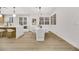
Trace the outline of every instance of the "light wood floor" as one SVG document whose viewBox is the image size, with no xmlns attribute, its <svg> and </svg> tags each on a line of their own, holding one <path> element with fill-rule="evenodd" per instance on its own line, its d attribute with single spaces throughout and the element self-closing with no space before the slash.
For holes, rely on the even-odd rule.
<svg viewBox="0 0 79 59">
<path fill-rule="evenodd" d="M 8 38 L 10 39 L 6 38 L 0 38 L 0 51 L 77 51 L 79 50 L 69 44 L 65 41 L 58 37 L 52 33 L 51 32 L 44 34 L 46 35 L 45 40 L 44 42 L 37 42 L 35 39 L 35 34 L 31 32 L 28 32 L 24 34 L 25 35 L 18 39 L 12 39 Z"/>
</svg>

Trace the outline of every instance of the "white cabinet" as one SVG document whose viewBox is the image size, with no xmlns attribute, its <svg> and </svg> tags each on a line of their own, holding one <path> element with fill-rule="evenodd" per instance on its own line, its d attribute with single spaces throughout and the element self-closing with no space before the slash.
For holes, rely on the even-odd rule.
<svg viewBox="0 0 79 59">
<path fill-rule="evenodd" d="M 45 35 L 45 30 L 40 28 L 36 30 L 36 41 L 44 41 Z"/>
</svg>

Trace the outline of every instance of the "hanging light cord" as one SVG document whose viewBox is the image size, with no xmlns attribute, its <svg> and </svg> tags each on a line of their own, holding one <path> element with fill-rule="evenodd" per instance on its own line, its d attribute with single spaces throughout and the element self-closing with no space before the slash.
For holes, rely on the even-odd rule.
<svg viewBox="0 0 79 59">
<path fill-rule="evenodd" d="M 15 7 L 12 8 L 14 9 L 13 12 L 15 15 Z"/>
<path fill-rule="evenodd" d="M 39 18 L 42 14 L 41 13 L 41 7 L 38 7 L 39 11 Z"/>
</svg>

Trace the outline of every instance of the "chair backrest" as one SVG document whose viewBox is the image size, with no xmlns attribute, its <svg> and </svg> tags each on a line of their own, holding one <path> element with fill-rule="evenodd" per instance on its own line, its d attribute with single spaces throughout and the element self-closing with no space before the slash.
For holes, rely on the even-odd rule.
<svg viewBox="0 0 79 59">
<path fill-rule="evenodd" d="M 7 29 L 8 32 L 12 32 L 16 30 L 11 29 Z"/>
<path fill-rule="evenodd" d="M 4 29 L 0 29 L 0 32 L 6 31 Z"/>
</svg>

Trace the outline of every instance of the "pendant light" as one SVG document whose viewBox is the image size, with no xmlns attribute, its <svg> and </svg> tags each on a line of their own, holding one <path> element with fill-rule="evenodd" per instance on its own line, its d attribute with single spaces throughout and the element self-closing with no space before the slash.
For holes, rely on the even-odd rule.
<svg viewBox="0 0 79 59">
<path fill-rule="evenodd" d="M 13 7 L 13 17 L 16 17 L 15 11 L 15 7 Z"/>
<path fill-rule="evenodd" d="M 0 9 L 0 17 L 2 17 L 1 10 L 1 6 Z"/>
<path fill-rule="evenodd" d="M 39 16 L 40 18 L 42 16 L 41 9 L 43 8 L 39 7 L 38 6 L 39 14 L 38 12 Z"/>
<path fill-rule="evenodd" d="M 38 17 L 40 22 L 40 17 L 42 16 L 41 9 L 41 7 L 38 7 Z M 38 28 L 39 27 L 42 25 L 38 24 Z"/>
</svg>

